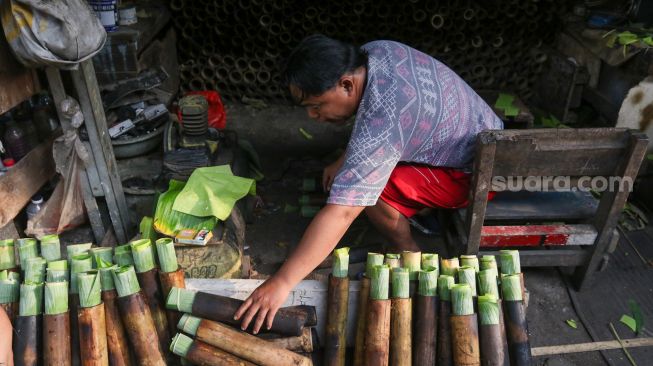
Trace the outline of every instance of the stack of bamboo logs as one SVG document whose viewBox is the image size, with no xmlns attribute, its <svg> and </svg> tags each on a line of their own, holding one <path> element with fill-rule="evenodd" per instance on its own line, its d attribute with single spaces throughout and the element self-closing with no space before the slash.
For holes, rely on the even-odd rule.
<svg viewBox="0 0 653 366">
<path fill-rule="evenodd" d="M 554 33 L 561 21 L 562 15 L 570 10 L 569 2 L 558 0 L 535 1 L 501 0 L 489 2 L 465 0 L 414 0 L 399 2 L 387 0 L 372 1 L 368 0 L 313 2 L 294 0 L 254 1 L 234 0 L 170 0 L 169 4 L 179 39 L 178 52 L 181 63 L 180 72 L 183 90 L 216 89 L 224 96 L 239 99 L 244 96 L 258 98 L 278 99 L 286 95 L 280 84 L 280 72 L 284 59 L 298 42 L 307 35 L 319 33 L 358 45 L 377 39 L 390 39 L 400 41 L 423 51 L 446 63 L 475 88 L 511 90 L 527 100 L 534 82 L 543 69 L 546 56 L 543 50 L 554 41 Z"/>
</svg>

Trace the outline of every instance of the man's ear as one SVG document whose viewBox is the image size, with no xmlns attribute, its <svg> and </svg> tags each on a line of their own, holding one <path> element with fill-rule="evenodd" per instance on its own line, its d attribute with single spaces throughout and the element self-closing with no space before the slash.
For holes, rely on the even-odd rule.
<svg viewBox="0 0 653 366">
<path fill-rule="evenodd" d="M 347 94 L 351 94 L 354 90 L 353 85 L 353 77 L 350 75 L 346 75 L 342 77 L 341 78 L 339 82 L 340 86 L 344 88 L 347 93 Z"/>
</svg>

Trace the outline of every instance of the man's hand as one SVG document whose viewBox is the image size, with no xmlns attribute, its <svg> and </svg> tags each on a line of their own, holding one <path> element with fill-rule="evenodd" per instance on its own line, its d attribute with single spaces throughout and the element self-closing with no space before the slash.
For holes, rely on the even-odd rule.
<svg viewBox="0 0 653 366">
<path fill-rule="evenodd" d="M 292 287 L 287 286 L 281 281 L 274 277 L 271 277 L 258 287 L 254 291 L 246 300 L 236 312 L 234 318 L 236 321 L 242 317 L 241 329 L 246 330 L 256 315 L 256 318 L 253 329 L 253 333 L 257 334 L 265 321 L 268 331 L 272 326 L 274 318 L 278 310 L 285 301 Z"/>
<path fill-rule="evenodd" d="M 323 173 L 323 177 L 322 181 L 323 187 L 324 192 L 329 192 L 330 190 L 336 175 L 344 163 L 345 157 L 344 152 L 336 161 L 324 168 Z"/>
</svg>

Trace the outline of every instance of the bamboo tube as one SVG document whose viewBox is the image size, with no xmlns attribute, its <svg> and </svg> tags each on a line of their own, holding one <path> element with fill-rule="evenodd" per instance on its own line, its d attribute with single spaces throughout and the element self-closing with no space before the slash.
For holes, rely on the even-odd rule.
<svg viewBox="0 0 653 366">
<path fill-rule="evenodd" d="M 505 310 L 506 334 L 511 364 L 516 366 L 531 365 L 532 359 L 528 334 L 528 329 L 526 317 L 526 312 L 522 296 L 520 276 L 517 274 L 503 276 L 502 282 L 503 304 Z"/>
<path fill-rule="evenodd" d="M 327 322 L 325 334 L 324 361 L 324 365 L 340 365 L 344 366 L 345 362 L 346 340 L 346 330 L 348 310 L 349 286 L 348 272 L 349 256 L 349 247 L 335 249 L 333 255 L 334 260 L 332 273 L 329 279 L 328 287 L 327 310 Z"/>
<path fill-rule="evenodd" d="M 68 310 L 68 282 L 56 282 L 46 283 L 44 291 L 45 303 L 45 314 L 43 318 L 43 325 L 44 365 L 49 366 L 70 366 L 72 363 L 70 331 L 70 314 Z"/>
<path fill-rule="evenodd" d="M 304 325 L 306 327 L 312 327 L 317 326 L 318 322 L 317 313 L 315 306 L 305 305 L 295 305 L 293 306 L 285 307 L 283 311 L 299 314 L 299 316 L 306 316 L 306 321 Z"/>
<path fill-rule="evenodd" d="M 78 274 L 92 269 L 92 257 L 88 254 L 88 250 L 92 244 L 88 244 L 83 244 L 71 245 L 67 247 L 68 257 L 71 263 L 69 263 L 70 273 L 69 309 L 71 314 L 70 319 L 72 362 L 74 366 L 81 365 L 80 345 L 79 322 L 78 312 L 80 300 L 78 294 Z"/>
<path fill-rule="evenodd" d="M 72 257 L 70 276 L 70 294 L 78 294 L 78 274 L 88 271 L 92 269 L 92 260 L 90 254 L 77 254 Z"/>
<path fill-rule="evenodd" d="M 461 284 L 469 284 L 472 296 L 477 296 L 476 277 L 476 273 L 473 267 L 465 266 L 461 266 L 458 270 L 458 282 Z"/>
<path fill-rule="evenodd" d="M 41 255 L 47 262 L 56 261 L 61 259 L 61 254 L 59 236 L 54 234 L 44 236 L 40 239 L 41 245 Z"/>
<path fill-rule="evenodd" d="M 15 242 L 18 247 L 18 253 L 20 261 L 21 269 L 24 271 L 26 267 L 26 260 L 29 258 L 38 257 L 38 252 L 37 243 L 36 239 L 30 238 L 25 238 L 21 239 L 17 239 Z"/>
<path fill-rule="evenodd" d="M 421 269 L 425 269 L 430 267 L 437 270 L 439 276 L 439 258 L 438 254 L 430 253 L 422 253 L 421 260 Z M 437 280 L 437 275 L 436 277 L 436 282 Z"/>
<path fill-rule="evenodd" d="M 392 287 L 390 337 L 390 365 L 411 365 L 412 353 L 412 331 L 411 327 L 412 323 L 412 307 L 410 295 L 410 269 L 400 267 L 392 269 Z"/>
<path fill-rule="evenodd" d="M 117 265 L 113 265 L 110 260 L 105 260 L 98 258 L 97 262 L 100 279 L 101 290 L 101 298 L 104 303 L 107 345 L 109 364 L 116 366 L 127 366 L 131 365 L 131 361 L 127 337 L 119 311 L 116 302 L 117 294 L 115 290 L 112 273 L 117 267 Z"/>
<path fill-rule="evenodd" d="M 479 260 L 479 266 L 480 270 L 494 270 L 495 273 L 498 278 L 499 271 L 498 273 L 498 268 L 495 256 L 491 255 L 483 255 Z"/>
<path fill-rule="evenodd" d="M 370 289 L 370 277 L 374 267 L 383 263 L 384 257 L 382 254 L 376 253 L 368 253 L 366 265 L 366 271 L 363 278 L 360 283 L 360 287 L 358 309 L 358 314 L 356 326 L 356 330 L 354 356 L 353 366 L 360 366 L 364 364 L 364 352 L 367 312 L 367 307 L 369 299 Z"/>
<path fill-rule="evenodd" d="M 480 365 L 480 349 L 478 335 L 478 322 L 476 314 L 474 313 L 473 294 L 471 287 L 467 284 L 459 284 L 451 287 L 451 297 L 453 314 L 450 319 L 451 325 L 454 365 L 459 366 L 476 365 Z"/>
<path fill-rule="evenodd" d="M 97 248 L 91 248 L 89 251 L 92 260 L 92 264 L 93 268 L 98 268 L 98 258 L 99 258 L 108 263 L 113 263 L 113 247 L 99 247 Z"/>
<path fill-rule="evenodd" d="M 242 300 L 234 299 L 222 296 L 173 287 L 168 296 L 166 304 L 166 308 L 195 315 L 207 319 L 222 322 L 236 326 L 240 326 L 240 321 L 233 318 L 234 314 L 243 302 Z M 292 336 L 296 336 L 300 335 L 307 319 L 306 314 L 294 309 L 290 311 L 280 308 L 275 317 L 270 332 Z M 254 327 L 251 324 L 248 332 Z"/>
<path fill-rule="evenodd" d="M 73 257 L 76 255 L 78 255 L 86 253 L 91 249 L 92 245 L 92 243 L 85 243 L 81 244 L 77 244 L 69 245 L 66 247 L 67 257 L 68 261 L 71 262 Z M 71 263 L 69 263 L 69 267 L 70 265 Z"/>
<path fill-rule="evenodd" d="M 197 365 L 233 366 L 248 365 L 256 365 L 248 361 L 243 360 L 226 352 L 199 341 L 195 341 L 191 338 L 181 333 L 174 337 L 170 346 L 170 350 L 175 354 Z"/>
<path fill-rule="evenodd" d="M 14 352 L 14 364 L 18 366 L 23 365 L 38 365 L 42 364 L 42 326 L 43 284 L 35 284 L 27 283 L 20 286 L 19 316 L 15 318 L 14 325 L 13 350 Z"/>
<path fill-rule="evenodd" d="M 461 267 L 465 266 L 472 267 L 475 271 L 477 274 L 480 269 L 479 260 L 477 256 L 475 255 L 461 255 L 460 258 L 460 265 Z"/>
<path fill-rule="evenodd" d="M 46 276 L 46 282 L 69 282 L 68 266 L 68 262 L 65 260 L 58 260 L 52 261 L 47 263 Z"/>
<path fill-rule="evenodd" d="M 403 251 L 401 254 L 402 267 L 409 269 L 409 277 L 410 281 L 417 281 L 419 272 L 421 269 L 421 252 L 417 252 Z"/>
<path fill-rule="evenodd" d="M 78 281 L 80 305 L 77 313 L 80 339 L 80 353 L 83 366 L 104 365 L 108 365 L 108 350 L 106 334 L 106 322 L 104 306 L 101 300 L 101 280 L 97 271 L 90 271 L 78 274 Z"/>
<path fill-rule="evenodd" d="M 13 278 L 6 278 L 4 279 L 0 279 L 0 305 L 5 311 L 12 324 L 19 312 L 19 304 L 20 288 L 20 284 L 18 280 Z"/>
<path fill-rule="evenodd" d="M 437 352 L 437 328 L 438 324 L 437 313 L 439 300 L 437 294 L 437 285 L 438 273 L 437 268 L 425 266 L 419 275 L 419 292 L 416 298 L 414 318 L 413 352 L 413 364 L 418 365 L 435 365 Z"/>
<path fill-rule="evenodd" d="M 443 275 L 438 276 L 438 292 L 440 301 L 440 305 L 438 317 L 438 333 L 437 341 L 438 345 L 437 350 L 437 365 L 448 366 L 453 365 L 453 355 L 451 333 L 451 325 L 449 319 L 451 315 L 451 306 L 450 287 L 454 285 L 454 280 L 453 276 Z"/>
<path fill-rule="evenodd" d="M 138 365 L 141 366 L 165 366 L 166 364 L 159 342 L 152 342 L 152 337 L 156 331 L 149 308 L 146 303 L 141 293 L 136 275 L 132 266 L 125 266 L 117 268 L 113 272 L 113 276 L 114 282 L 118 296 L 117 300 L 118 306 L 124 326 L 126 330 Z"/>
<path fill-rule="evenodd" d="M 236 356 L 257 364 L 264 366 L 289 365 L 312 365 L 310 359 L 276 346 L 264 340 L 243 332 L 236 330 L 217 322 L 207 320 L 184 314 L 181 319 L 178 327 L 185 332 L 195 337 L 195 339 L 213 346 Z"/>
<path fill-rule="evenodd" d="M 114 250 L 114 262 L 119 266 L 126 266 L 133 265 L 134 263 L 132 255 L 132 249 L 130 244 L 124 244 L 126 245 L 116 246 Z"/>
<path fill-rule="evenodd" d="M 169 238 L 157 239 L 156 243 L 160 266 L 159 277 L 163 299 L 166 299 L 170 291 L 174 287 L 181 288 L 185 288 L 184 271 L 178 265 L 177 259 L 174 248 L 174 242 Z M 166 314 L 169 331 L 169 334 L 176 334 L 176 326 L 181 316 L 181 313 L 167 308 Z"/>
<path fill-rule="evenodd" d="M 510 366 L 510 360 L 508 356 L 506 340 L 502 332 L 500 318 L 501 310 L 500 305 L 497 300 L 493 295 L 478 296 L 480 342 L 481 358 L 481 364 L 484 366 Z"/>
<path fill-rule="evenodd" d="M 370 296 L 368 303 L 368 313 L 365 338 L 365 365 L 388 365 L 389 359 L 390 314 L 391 303 L 388 299 L 389 269 L 388 265 L 380 265 L 373 268 L 371 277 Z"/>
<path fill-rule="evenodd" d="M 16 267 L 16 261 L 14 249 L 14 239 L 5 239 L 0 241 L 0 270 L 12 269 Z"/>
<path fill-rule="evenodd" d="M 497 279 L 495 269 L 490 268 L 486 270 L 481 270 L 478 274 L 479 285 L 478 294 L 481 295 L 485 295 L 489 294 L 498 299 L 499 295 Z"/>
<path fill-rule="evenodd" d="M 401 255 L 399 254 L 387 253 L 385 256 L 385 260 L 384 262 L 390 269 L 395 268 L 401 267 Z"/>
<path fill-rule="evenodd" d="M 41 283 L 45 282 L 45 276 L 46 260 L 41 257 L 32 257 L 25 260 L 26 267 L 24 267 L 25 278 L 24 282 Z"/>
<path fill-rule="evenodd" d="M 451 276 L 455 278 L 457 274 L 459 266 L 459 262 L 458 258 L 454 258 L 448 259 L 442 258 L 441 260 L 440 273 L 443 275 Z"/>
<path fill-rule="evenodd" d="M 272 337 L 268 337 L 272 334 L 261 334 L 260 337 L 277 346 L 298 353 L 312 353 L 314 350 L 314 345 L 318 342 L 315 340 L 316 334 L 314 335 L 315 330 L 311 328 L 303 328 L 302 335 L 294 337 L 279 337 L 275 335 Z"/>
</svg>

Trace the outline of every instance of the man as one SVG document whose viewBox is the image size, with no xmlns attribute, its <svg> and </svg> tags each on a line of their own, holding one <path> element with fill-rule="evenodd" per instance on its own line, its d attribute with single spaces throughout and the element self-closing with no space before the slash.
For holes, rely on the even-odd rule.
<svg viewBox="0 0 653 366">
<path fill-rule="evenodd" d="M 295 101 L 306 108 L 309 116 L 317 121 L 340 125 L 355 115 L 355 123 L 346 151 L 339 159 L 324 170 L 323 183 L 330 194 L 326 205 L 311 222 L 297 247 L 277 273 L 255 290 L 235 314 L 244 330 L 254 319 L 254 333 L 258 332 L 264 322 L 269 329 L 274 316 L 292 289 L 329 255 L 356 217 L 364 210 L 375 227 L 399 250 L 420 250 L 411 236 L 408 218 L 426 207 L 458 208 L 467 205 L 470 172 L 476 135 L 484 129 L 502 129 L 502 123 L 489 106 L 454 72 L 433 58 L 407 46 L 393 41 L 375 41 L 358 48 L 321 35 L 313 35 L 304 39 L 290 55 L 285 72 L 285 79 Z"/>
</svg>

